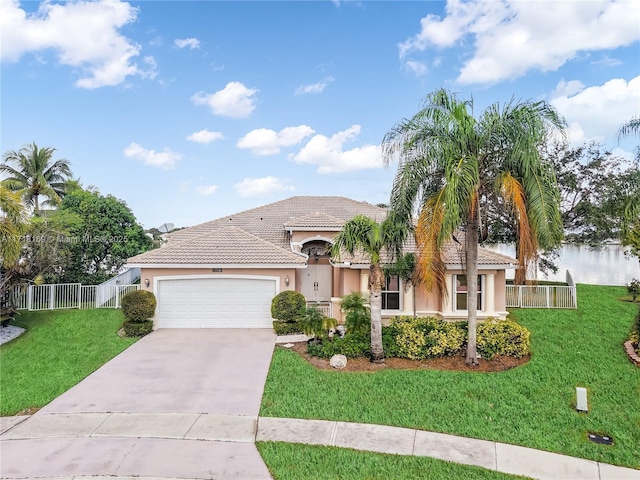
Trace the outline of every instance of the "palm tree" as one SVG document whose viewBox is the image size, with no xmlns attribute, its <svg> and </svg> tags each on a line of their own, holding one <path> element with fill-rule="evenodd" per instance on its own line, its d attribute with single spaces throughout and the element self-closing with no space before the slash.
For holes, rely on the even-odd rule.
<svg viewBox="0 0 640 480">
<path fill-rule="evenodd" d="M 562 236 L 562 223 L 559 208 L 559 194 L 553 166 L 541 157 L 539 150 L 552 131 L 559 131 L 564 136 L 565 123 L 551 106 L 543 102 L 509 102 L 502 106 L 495 104 L 487 108 L 479 118 L 473 117 L 473 101 L 463 101 L 443 88 L 427 95 L 422 109 L 411 118 L 402 120 L 384 137 L 382 148 L 386 166 L 398 159 L 398 168 L 391 194 L 391 211 L 408 227 L 413 224 L 414 206 L 420 210 L 415 233 L 418 250 L 417 276 L 424 286 L 444 299 L 446 295 L 445 274 L 446 266 L 443 260 L 443 246 L 456 235 L 464 246 L 468 290 L 467 301 L 469 333 L 466 364 L 477 364 L 476 344 L 478 252 L 479 236 L 489 222 L 486 206 L 497 203 L 508 206 L 515 222 L 521 274 L 536 260 L 539 247 L 550 247 L 560 243 Z"/>
<path fill-rule="evenodd" d="M 26 205 L 33 208 L 34 213 L 38 215 L 40 211 L 40 195 L 46 197 L 45 205 L 57 205 L 67 189 L 67 182 L 71 176 L 70 164 L 67 159 L 51 160 L 56 149 L 47 147 L 39 148 L 35 142 L 17 151 L 9 151 L 4 154 L 4 163 L 0 165 L 0 173 L 5 175 L 6 186 L 11 190 L 19 193 Z"/>
<path fill-rule="evenodd" d="M 331 253 L 333 257 L 339 260 L 343 252 L 353 255 L 358 252 L 363 253 L 370 259 L 370 271 L 369 282 L 371 318 L 371 361 L 375 363 L 384 363 L 384 356 L 382 337 L 382 290 L 385 283 L 385 278 L 381 265 L 381 257 L 384 251 L 388 251 L 394 254 L 398 253 L 404 241 L 406 234 L 393 215 L 389 215 L 380 223 L 364 215 L 357 215 L 343 226 L 342 230 L 334 237 Z"/>
</svg>

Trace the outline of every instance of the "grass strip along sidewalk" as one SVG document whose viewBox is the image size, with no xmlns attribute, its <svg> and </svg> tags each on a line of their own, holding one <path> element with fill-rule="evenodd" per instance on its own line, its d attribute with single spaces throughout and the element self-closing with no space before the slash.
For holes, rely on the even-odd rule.
<svg viewBox="0 0 640 480">
<path fill-rule="evenodd" d="M 638 307 L 618 300 L 625 292 L 624 288 L 587 285 L 578 285 L 578 310 L 515 309 L 513 316 L 532 332 L 532 360 L 521 367 L 499 373 L 472 373 L 428 370 L 412 371 L 385 370 L 374 373 L 353 373 L 317 370 L 294 352 L 278 348 L 274 354 L 263 397 L 261 416 L 321 419 L 402 426 L 508 443 L 640 469 L 640 369 L 629 362 L 622 347 Z M 574 408 L 576 386 L 587 387 L 589 395 L 589 414 L 577 413 Z M 615 440 L 613 446 L 597 444 L 588 440 L 588 432 L 607 434 Z"/>
</svg>

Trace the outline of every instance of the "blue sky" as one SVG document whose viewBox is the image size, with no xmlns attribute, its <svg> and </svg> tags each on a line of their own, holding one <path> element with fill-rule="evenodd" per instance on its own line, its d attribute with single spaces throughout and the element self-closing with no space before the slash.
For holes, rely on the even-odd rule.
<svg viewBox="0 0 640 480">
<path fill-rule="evenodd" d="M 55 2 L 0 0 L 2 73 L 0 142 L 2 153 L 31 143 L 57 148 L 58 158 L 67 158 L 84 185 L 92 185 L 125 201 L 146 229 L 167 222 L 187 226 L 295 195 L 340 195 L 374 203 L 387 202 L 396 166 L 383 167 L 379 151 L 383 136 L 398 121 L 415 113 L 426 94 L 442 86 L 474 101 L 477 114 L 488 105 L 513 98 L 550 101 L 567 120 L 573 144 L 594 139 L 630 158 L 635 139 L 616 144 L 616 131 L 621 124 L 640 113 L 640 1 L 526 1 L 491 0 L 434 2 L 328 1 L 275 2 L 163 1 L 126 2 L 118 0 Z"/>
</svg>

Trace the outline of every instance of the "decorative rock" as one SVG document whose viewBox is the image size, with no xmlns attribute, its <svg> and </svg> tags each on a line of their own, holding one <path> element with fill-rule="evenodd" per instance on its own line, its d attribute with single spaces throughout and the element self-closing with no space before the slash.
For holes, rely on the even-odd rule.
<svg viewBox="0 0 640 480">
<path fill-rule="evenodd" d="M 0 344 L 6 343 L 16 338 L 26 331 L 25 329 L 15 326 L 11 325 L 0 329 Z"/>
<path fill-rule="evenodd" d="M 339 354 L 331 357 L 330 361 L 330 365 L 334 368 L 339 369 L 339 370 L 345 368 L 347 364 L 347 358 L 345 355 Z"/>
<path fill-rule="evenodd" d="M 287 343 L 282 345 L 283 347 L 289 349 L 295 346 L 294 345 L 293 343 Z"/>
</svg>

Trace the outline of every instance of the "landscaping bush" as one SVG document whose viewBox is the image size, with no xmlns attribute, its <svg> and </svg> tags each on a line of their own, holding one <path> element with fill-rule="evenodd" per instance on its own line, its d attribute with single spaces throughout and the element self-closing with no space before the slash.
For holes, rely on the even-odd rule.
<svg viewBox="0 0 640 480">
<path fill-rule="evenodd" d="M 271 307 L 271 314 L 272 318 L 285 322 L 294 322 L 300 319 L 305 314 L 306 300 L 302 294 L 298 292 L 290 290 L 279 292 L 272 300 Z"/>
<path fill-rule="evenodd" d="M 320 337 L 327 333 L 329 329 L 334 328 L 337 324 L 337 320 L 333 318 L 325 317 L 323 313 L 318 309 L 314 307 L 307 307 L 303 316 L 299 321 L 299 325 L 305 334 L 311 336 Z"/>
<path fill-rule="evenodd" d="M 519 358 L 529 354 L 530 352 L 530 332 L 524 327 L 510 319 L 502 320 L 492 318 L 478 324 L 477 331 L 477 351 L 484 359 L 491 359 L 497 355 L 504 355 Z"/>
<path fill-rule="evenodd" d="M 291 334 L 302 333 L 302 330 L 298 321 L 293 322 L 273 321 L 273 329 L 277 335 L 287 335 Z"/>
<path fill-rule="evenodd" d="M 632 296 L 632 301 L 633 299 L 634 303 L 639 294 L 640 296 L 640 280 L 634 278 L 630 283 L 626 285 L 627 290 L 630 295 Z"/>
<path fill-rule="evenodd" d="M 123 296 L 122 301 L 122 311 L 125 317 L 128 322 L 142 322 L 153 317 L 156 309 L 156 300 L 154 295 L 152 292 L 144 290 L 139 290 L 130 292 Z"/>
<path fill-rule="evenodd" d="M 153 321 L 149 320 L 145 320 L 140 322 L 129 321 L 125 321 L 122 326 L 123 329 L 127 337 L 141 337 L 146 335 L 150 333 L 153 329 Z"/>
<path fill-rule="evenodd" d="M 311 355 L 323 358 L 330 358 L 334 355 L 341 354 L 349 358 L 370 357 L 371 353 L 370 344 L 370 336 L 358 333 L 352 333 L 346 334 L 344 338 L 340 338 L 334 337 L 333 340 L 323 339 L 317 342 L 311 342 L 308 346 L 307 352 Z"/>
<path fill-rule="evenodd" d="M 370 332 L 371 324 L 371 319 L 370 310 L 367 304 L 368 301 L 361 292 L 356 291 L 343 297 L 341 301 L 341 309 L 345 314 L 345 326 L 347 331 L 357 333 L 366 334 Z"/>
<path fill-rule="evenodd" d="M 462 349 L 466 338 L 464 328 L 458 323 L 447 322 L 431 317 L 414 317 L 403 316 L 392 319 L 391 325 L 394 329 L 396 343 L 398 347 L 397 355 L 401 358 L 416 360 L 456 354 Z"/>
</svg>

